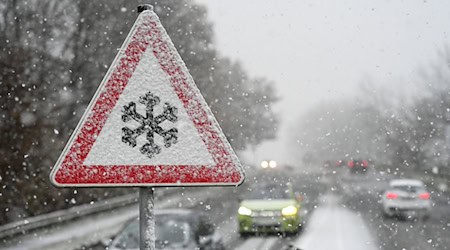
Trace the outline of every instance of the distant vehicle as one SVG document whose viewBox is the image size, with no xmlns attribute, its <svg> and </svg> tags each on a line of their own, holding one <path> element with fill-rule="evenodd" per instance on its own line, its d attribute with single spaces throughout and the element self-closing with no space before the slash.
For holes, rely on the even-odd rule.
<svg viewBox="0 0 450 250">
<path fill-rule="evenodd" d="M 425 219 L 429 217 L 431 209 L 430 193 L 426 189 L 422 181 L 410 179 L 398 179 L 390 181 L 388 189 L 383 193 L 382 200 L 383 212 L 386 217 L 397 216 L 404 218 L 417 217 L 421 217 Z"/>
<path fill-rule="evenodd" d="M 351 173 L 355 174 L 360 173 L 365 173 L 368 171 L 369 163 L 367 160 L 363 160 L 356 159 L 348 161 L 347 165 L 349 168 Z"/>
<path fill-rule="evenodd" d="M 169 209 L 171 210 L 155 211 L 156 243 L 156 249 L 163 249 L 184 250 L 191 249 L 214 250 L 223 250 L 224 246 L 220 237 L 214 233 L 214 228 L 212 224 L 208 222 L 207 217 L 203 214 L 199 212 L 187 209 Z M 113 240 L 108 248 L 110 250 L 139 250 L 139 223 L 138 219 L 131 220 Z"/>
<path fill-rule="evenodd" d="M 338 167 L 342 167 L 346 165 L 346 162 L 343 160 L 338 160 L 335 162 L 335 166 Z"/>
<path fill-rule="evenodd" d="M 301 219 L 300 214 L 301 204 L 301 197 L 295 195 L 291 184 L 290 183 L 284 186 L 274 185 L 265 186 L 253 189 L 253 191 L 247 195 L 245 199 L 241 201 L 238 211 L 238 216 L 239 234 L 242 236 L 246 236 L 253 233 L 293 233 L 298 233 L 301 228 Z"/>
</svg>

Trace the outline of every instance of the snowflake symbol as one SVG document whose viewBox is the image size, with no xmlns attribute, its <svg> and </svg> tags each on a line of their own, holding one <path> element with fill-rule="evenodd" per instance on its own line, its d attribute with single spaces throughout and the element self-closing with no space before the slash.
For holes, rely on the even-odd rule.
<svg viewBox="0 0 450 250">
<path fill-rule="evenodd" d="M 155 117 L 153 113 L 154 107 L 160 103 L 160 98 L 150 92 L 139 98 L 139 103 L 146 105 L 146 117 L 136 112 L 136 103 L 131 101 L 128 105 L 124 105 L 122 111 L 123 112 L 122 117 L 123 122 L 129 122 L 131 119 L 136 121 L 141 125 L 135 129 L 131 129 L 127 127 L 122 127 L 122 141 L 134 148 L 137 144 L 136 138 L 146 132 L 146 138 L 148 142 L 143 145 L 140 149 L 141 153 L 151 158 L 155 155 L 161 153 L 161 147 L 154 142 L 154 134 L 160 135 L 164 140 L 164 145 L 167 149 L 173 144 L 177 143 L 177 137 L 178 129 L 173 128 L 166 130 L 160 127 L 161 123 L 167 120 L 173 123 L 177 121 L 177 108 L 166 102 L 164 105 L 162 114 Z"/>
</svg>

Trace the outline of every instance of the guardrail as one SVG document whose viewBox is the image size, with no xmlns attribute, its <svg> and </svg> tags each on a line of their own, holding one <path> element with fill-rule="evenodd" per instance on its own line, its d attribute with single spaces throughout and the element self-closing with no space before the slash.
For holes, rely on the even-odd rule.
<svg viewBox="0 0 450 250">
<path fill-rule="evenodd" d="M 80 217 L 101 212 L 111 209 L 135 203 L 138 201 L 138 193 L 134 193 L 132 194 L 126 195 L 96 202 L 92 204 L 85 204 L 72 207 L 68 209 L 60 210 L 53 212 L 32 217 L 0 226 L 0 239 L 13 236 L 19 234 L 24 234 L 29 231 L 47 226 L 58 223 L 60 223 Z"/>
<path fill-rule="evenodd" d="M 83 216 L 99 213 L 112 209 L 133 204 L 138 202 L 138 192 L 134 193 L 96 202 L 92 204 L 85 204 L 72 207 L 67 209 L 55 211 L 49 213 L 27 218 L 22 220 L 2 225 L 0 225 L 0 240 L 6 238 L 15 236 L 19 234 L 25 234 L 30 231 L 46 227 L 54 224 L 66 222 Z M 155 199 L 157 200 L 160 198 L 177 193 L 185 188 L 179 187 L 181 188 L 169 188 L 165 189 L 161 188 L 155 192 Z M 197 188 L 190 187 L 189 190 L 193 191 Z M 256 174 L 250 174 L 250 176 L 254 176 Z"/>
<path fill-rule="evenodd" d="M 51 225 L 65 222 L 85 216 L 103 212 L 112 209 L 137 203 L 139 197 L 138 192 L 130 194 L 99 201 L 91 204 L 84 204 L 72 207 L 67 209 L 55 211 L 49 213 L 27 218 L 22 220 L 5 224 L 0 226 L 0 240 L 6 238 L 26 233 L 33 230 L 43 228 Z M 155 199 L 157 200 L 163 197 L 167 198 L 168 195 L 172 195 L 186 190 L 182 187 L 177 188 L 171 187 L 173 188 L 159 188 L 155 194 Z M 189 188 L 191 191 L 197 188 Z"/>
</svg>

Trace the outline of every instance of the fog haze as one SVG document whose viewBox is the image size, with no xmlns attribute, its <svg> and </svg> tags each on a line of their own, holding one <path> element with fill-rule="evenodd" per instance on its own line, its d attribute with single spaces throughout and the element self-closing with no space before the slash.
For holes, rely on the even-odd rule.
<svg viewBox="0 0 450 250">
<path fill-rule="evenodd" d="M 279 2 L 267 1 L 203 1 L 197 1 L 207 6 L 209 18 L 214 23 L 215 43 L 221 53 L 242 62 L 243 66 L 253 75 L 266 77 L 274 81 L 278 94 L 281 99 L 275 108 L 282 118 L 277 140 L 266 143 L 247 155 L 248 160 L 255 163 L 263 158 L 290 161 L 286 140 L 289 134 L 288 130 L 294 126 L 300 115 L 315 104 L 331 99 L 352 98 L 361 82 L 370 82 L 400 93 L 414 93 L 418 91 L 421 69 L 434 63 L 439 52 L 445 48 L 449 41 L 450 19 L 446 6 L 450 7 L 450 3 L 443 1 L 286 1 Z"/>
</svg>

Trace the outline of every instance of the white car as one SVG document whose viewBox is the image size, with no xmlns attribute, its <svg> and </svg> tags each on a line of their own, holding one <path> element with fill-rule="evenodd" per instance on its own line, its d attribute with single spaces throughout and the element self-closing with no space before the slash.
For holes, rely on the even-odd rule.
<svg viewBox="0 0 450 250">
<path fill-rule="evenodd" d="M 383 193 L 382 198 L 383 213 L 386 217 L 397 216 L 404 218 L 420 217 L 426 219 L 429 217 L 431 209 L 430 193 L 426 189 L 422 181 L 410 179 L 398 179 L 390 181 L 388 189 Z"/>
</svg>

